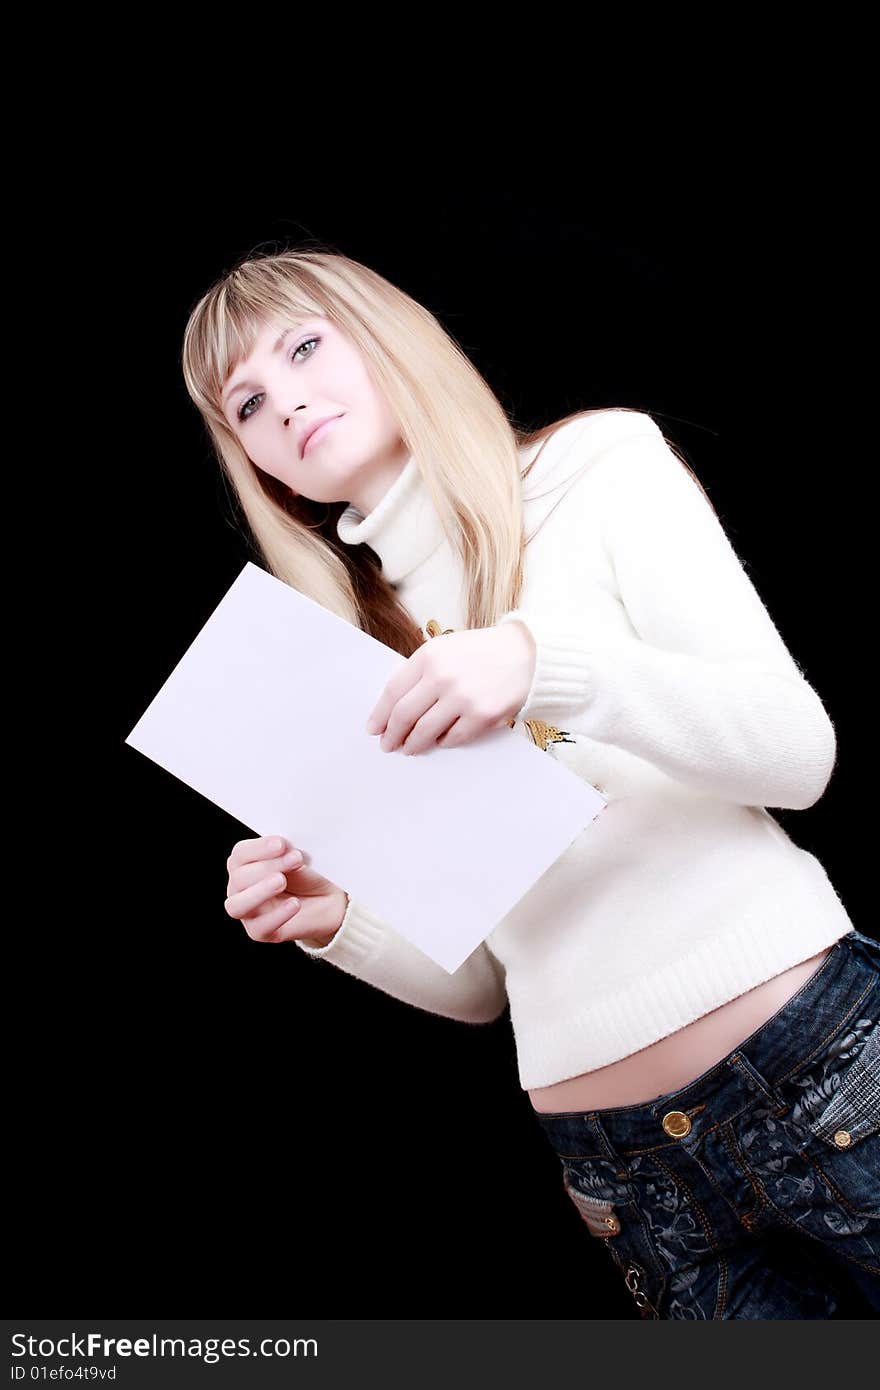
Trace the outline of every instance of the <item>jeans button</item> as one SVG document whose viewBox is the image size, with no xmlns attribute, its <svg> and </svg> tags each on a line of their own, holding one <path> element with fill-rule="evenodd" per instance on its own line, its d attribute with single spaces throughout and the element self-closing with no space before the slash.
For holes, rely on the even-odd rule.
<svg viewBox="0 0 880 1390">
<path fill-rule="evenodd" d="M 834 1143 L 840 1147 L 847 1147 L 852 1143 L 851 1135 L 848 1131 L 841 1129 L 834 1134 Z"/>
<path fill-rule="evenodd" d="M 662 1120 L 662 1126 L 665 1132 L 671 1136 L 678 1138 L 686 1136 L 690 1131 L 692 1127 L 690 1119 L 684 1112 L 674 1110 L 667 1113 Z"/>
</svg>

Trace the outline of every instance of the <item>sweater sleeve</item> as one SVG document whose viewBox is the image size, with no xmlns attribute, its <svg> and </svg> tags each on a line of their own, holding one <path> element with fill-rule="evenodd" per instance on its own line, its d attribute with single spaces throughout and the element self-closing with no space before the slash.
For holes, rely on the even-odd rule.
<svg viewBox="0 0 880 1390">
<path fill-rule="evenodd" d="M 300 939 L 295 942 L 304 953 L 317 959 L 325 959 L 345 972 L 374 986 L 402 1002 L 461 1022 L 488 1023 L 499 1017 L 507 1005 L 504 969 L 485 943 L 481 943 L 454 973 L 450 974 L 405 938 L 350 897 L 343 920 L 331 941 L 324 947 L 309 946 Z"/>
<path fill-rule="evenodd" d="M 701 488 L 671 449 L 656 424 L 646 416 L 650 431 L 622 441 L 604 455 L 587 488 L 573 486 L 542 527 L 545 564 L 539 566 L 518 607 L 499 621 L 521 621 L 535 640 L 536 660 L 531 687 L 516 718 L 540 718 L 636 754 L 705 795 L 745 805 L 805 809 L 822 797 L 836 760 L 836 731 L 820 699 L 795 663 Z M 631 633 L 591 622 L 591 580 L 581 564 L 584 507 L 600 507 L 601 532 Z M 540 573 L 557 574 L 561 554 L 569 581 L 563 600 Z"/>
</svg>

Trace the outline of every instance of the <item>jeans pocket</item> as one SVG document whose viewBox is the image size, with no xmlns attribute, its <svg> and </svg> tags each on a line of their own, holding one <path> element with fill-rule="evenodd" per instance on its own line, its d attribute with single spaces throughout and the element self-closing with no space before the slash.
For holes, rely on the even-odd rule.
<svg viewBox="0 0 880 1390">
<path fill-rule="evenodd" d="M 796 1116 L 803 1123 L 801 1152 L 825 1182 L 831 1197 L 854 1215 L 868 1218 L 880 1216 L 880 1025 L 877 1020 L 855 1019 L 822 1060 L 822 1065 L 804 1091 Z"/>
<path fill-rule="evenodd" d="M 832 1097 L 811 1122 L 809 1128 L 816 1137 L 833 1147 L 835 1152 L 842 1148 L 848 1149 L 876 1132 L 880 1127 L 880 1024 L 875 1022 L 862 1047 L 843 1069 Z"/>
<path fill-rule="evenodd" d="M 592 1171 L 586 1163 L 574 1165 L 566 1161 L 564 1168 L 564 1188 L 591 1236 L 599 1241 L 609 1253 L 625 1282 L 642 1318 L 660 1319 L 666 1279 L 662 1266 L 649 1238 L 642 1215 L 634 1198 L 622 1182 L 615 1182 L 612 1197 L 598 1194 Z"/>
</svg>

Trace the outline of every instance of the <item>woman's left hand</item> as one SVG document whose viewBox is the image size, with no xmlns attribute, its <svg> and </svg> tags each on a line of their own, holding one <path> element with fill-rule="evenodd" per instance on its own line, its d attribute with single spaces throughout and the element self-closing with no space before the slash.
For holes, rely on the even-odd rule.
<svg viewBox="0 0 880 1390">
<path fill-rule="evenodd" d="M 382 734 L 381 746 L 386 752 L 401 747 L 405 754 L 419 753 L 434 745 L 446 748 L 460 746 L 510 722 L 525 701 L 531 685 L 536 660 L 535 645 L 530 631 L 518 620 L 488 628 L 445 633 L 425 642 L 392 677 L 373 709 L 366 727 L 367 733 Z"/>
</svg>

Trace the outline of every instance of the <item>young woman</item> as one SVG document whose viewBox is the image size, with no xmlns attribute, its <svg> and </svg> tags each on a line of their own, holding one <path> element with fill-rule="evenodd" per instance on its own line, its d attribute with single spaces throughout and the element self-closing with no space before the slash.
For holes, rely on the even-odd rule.
<svg viewBox="0 0 880 1390">
<path fill-rule="evenodd" d="M 183 377 L 269 571 L 407 657 L 375 702 L 365 734 L 406 755 L 453 749 L 505 725 L 599 789 L 606 807 L 452 976 L 309 864 L 306 848 L 267 836 L 237 842 L 229 858 L 226 910 L 257 941 L 289 942 L 410 1004 L 468 1023 L 491 1022 L 509 1005 L 521 1082 L 562 1165 L 564 1186 L 588 1228 L 614 1260 L 642 1315 L 657 1318 L 827 1318 L 845 1315 L 847 1288 L 880 1309 L 880 975 L 877 943 L 855 929 L 818 859 L 793 843 L 766 806 L 805 810 L 824 794 L 837 757 L 834 725 L 777 631 L 698 480 L 649 415 L 630 409 L 584 410 L 533 433 L 511 423 L 489 386 L 430 312 L 370 268 L 332 251 L 292 250 L 240 262 L 196 303 L 184 333 Z"/>
</svg>

